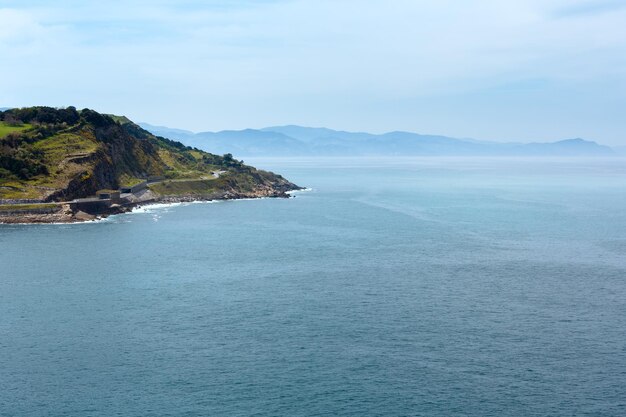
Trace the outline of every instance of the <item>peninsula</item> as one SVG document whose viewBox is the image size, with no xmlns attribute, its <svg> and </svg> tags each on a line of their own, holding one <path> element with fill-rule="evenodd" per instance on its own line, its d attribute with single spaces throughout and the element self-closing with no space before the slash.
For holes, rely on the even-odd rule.
<svg viewBox="0 0 626 417">
<path fill-rule="evenodd" d="M 0 223 L 39 223 L 87 221 L 99 217 L 126 212 L 136 206 L 150 203 L 271 197 L 288 197 L 290 191 L 302 189 L 281 176 L 246 165 L 229 154 L 218 156 L 150 133 L 125 117 L 102 114 L 89 109 L 37 107 L 0 111 Z"/>
</svg>

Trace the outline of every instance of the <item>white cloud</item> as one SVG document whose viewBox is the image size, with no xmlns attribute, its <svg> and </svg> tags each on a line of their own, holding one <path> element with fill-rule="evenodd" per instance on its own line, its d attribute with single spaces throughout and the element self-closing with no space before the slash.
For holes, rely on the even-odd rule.
<svg viewBox="0 0 626 417">
<path fill-rule="evenodd" d="M 0 44 L 6 47 L 10 46 L 16 49 L 32 42 L 40 42 L 45 40 L 52 34 L 56 32 L 56 28 L 47 28 L 40 24 L 34 16 L 30 13 L 25 11 L 14 9 L 0 9 Z"/>
</svg>

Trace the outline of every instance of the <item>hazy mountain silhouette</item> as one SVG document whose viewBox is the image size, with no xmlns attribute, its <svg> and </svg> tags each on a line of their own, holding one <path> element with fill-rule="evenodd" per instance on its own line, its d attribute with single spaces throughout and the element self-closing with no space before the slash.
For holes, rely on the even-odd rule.
<svg viewBox="0 0 626 417">
<path fill-rule="evenodd" d="M 312 128 L 292 125 L 268 127 L 261 129 L 229 130 L 217 132 L 206 132 L 194 133 L 189 131 L 145 124 L 139 125 L 154 134 L 181 141 L 187 145 L 215 153 L 231 153 L 237 156 L 304 156 L 308 155 L 331 156 L 366 156 L 370 155 L 407 156 L 608 156 L 617 154 L 609 147 L 578 138 L 546 143 L 506 143 L 488 142 L 471 139 L 460 139 L 435 135 L 425 135 L 399 131 L 382 134 L 339 131 L 326 128 Z"/>
</svg>

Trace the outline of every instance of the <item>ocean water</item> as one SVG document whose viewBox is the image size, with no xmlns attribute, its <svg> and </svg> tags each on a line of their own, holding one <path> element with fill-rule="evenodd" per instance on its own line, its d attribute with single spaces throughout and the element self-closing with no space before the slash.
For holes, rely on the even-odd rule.
<svg viewBox="0 0 626 417">
<path fill-rule="evenodd" d="M 0 226 L 0 416 L 522 416 L 626 416 L 626 161 L 619 160 L 425 159 L 299 159 L 246 161 L 281 173 L 311 190 L 291 198 L 149 207 L 94 224 Z"/>
</svg>

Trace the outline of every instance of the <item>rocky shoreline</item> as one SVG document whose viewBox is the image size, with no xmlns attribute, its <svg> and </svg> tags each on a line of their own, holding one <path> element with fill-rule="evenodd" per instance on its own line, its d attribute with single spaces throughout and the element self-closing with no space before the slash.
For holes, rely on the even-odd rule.
<svg viewBox="0 0 626 417">
<path fill-rule="evenodd" d="M 289 198 L 293 197 L 287 192 L 301 190 L 305 188 L 300 187 L 285 189 L 276 189 L 268 187 L 269 188 L 262 188 L 252 192 L 243 192 L 227 191 L 202 195 L 183 195 L 155 196 L 152 198 L 126 205 L 119 205 L 113 206 L 105 211 L 94 213 L 88 213 L 81 211 L 73 211 L 68 204 L 60 204 L 58 212 L 41 214 L 37 213 L 9 214 L 0 214 L 0 224 L 38 224 L 67 223 L 65 224 L 88 222 L 105 218 L 112 215 L 127 213 L 138 207 L 147 206 L 153 204 L 163 204 L 180 203 L 200 201 L 213 201 L 270 198 Z"/>
</svg>

